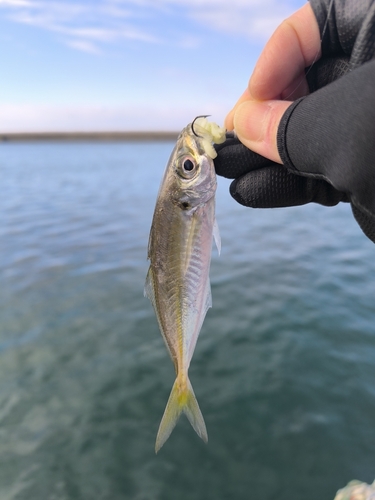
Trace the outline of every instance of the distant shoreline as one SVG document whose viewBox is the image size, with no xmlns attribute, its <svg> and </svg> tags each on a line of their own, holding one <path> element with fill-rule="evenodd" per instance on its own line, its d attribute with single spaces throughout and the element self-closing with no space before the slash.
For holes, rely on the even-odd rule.
<svg viewBox="0 0 375 500">
<path fill-rule="evenodd" d="M 106 142 L 137 141 L 141 142 L 148 141 L 174 141 L 177 139 L 179 132 L 165 131 L 132 131 L 130 132 L 48 132 L 4 133 L 0 133 L 0 142 L 15 142 L 48 141 L 57 141 L 62 142 L 67 141 L 101 141 Z"/>
</svg>

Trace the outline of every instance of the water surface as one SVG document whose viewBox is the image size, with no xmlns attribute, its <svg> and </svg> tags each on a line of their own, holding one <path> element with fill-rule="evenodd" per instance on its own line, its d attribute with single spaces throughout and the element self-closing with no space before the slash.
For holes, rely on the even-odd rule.
<svg viewBox="0 0 375 500">
<path fill-rule="evenodd" d="M 333 499 L 336 490 L 354 478 L 371 483 L 375 474 L 375 246 L 362 234 L 346 204 L 331 209 L 314 205 L 280 210 L 250 210 L 236 204 L 228 195 L 228 181 L 220 181 L 217 198 L 217 216 L 222 238 L 222 253 L 219 258 L 214 249 L 211 270 L 213 305 L 205 320 L 190 370 L 191 379 L 207 425 L 210 442 L 203 444 L 183 417 L 157 457 L 153 452 L 156 433 L 174 378 L 174 370 L 159 332 L 151 304 L 143 296 L 148 234 L 159 183 L 173 143 L 48 143 L 0 144 L 0 500 L 214 500 L 223 499 L 302 500 Z"/>
</svg>

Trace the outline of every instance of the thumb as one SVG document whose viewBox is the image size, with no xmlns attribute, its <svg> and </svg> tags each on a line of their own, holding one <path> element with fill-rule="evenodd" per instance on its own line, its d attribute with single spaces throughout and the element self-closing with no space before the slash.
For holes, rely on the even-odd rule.
<svg viewBox="0 0 375 500">
<path fill-rule="evenodd" d="M 279 101 L 275 100 L 265 101 L 255 101 L 251 100 L 241 103 L 237 108 L 234 115 L 234 128 L 240 141 L 247 147 L 253 151 L 277 163 L 282 163 L 277 148 L 277 132 L 281 118 L 286 110 L 292 103 L 288 101 Z"/>
</svg>

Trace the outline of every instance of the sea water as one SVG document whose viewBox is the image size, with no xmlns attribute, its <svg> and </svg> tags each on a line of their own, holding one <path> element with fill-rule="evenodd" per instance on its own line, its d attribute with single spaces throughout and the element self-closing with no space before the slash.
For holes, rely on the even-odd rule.
<svg viewBox="0 0 375 500">
<path fill-rule="evenodd" d="M 221 257 L 214 248 L 211 269 L 213 307 L 207 314 L 191 365 L 190 377 L 208 429 L 209 440 L 207 446 L 197 437 L 184 416 L 157 457 L 154 452 L 155 435 L 175 377 L 150 302 L 143 297 L 148 236 L 159 183 L 174 143 L 6 143 L 0 145 L 0 500 L 314 500 L 333 499 L 336 491 L 352 479 L 370 482 L 375 478 L 375 246 L 363 235 L 346 203 L 330 209 L 316 205 L 276 210 L 251 210 L 238 205 L 228 194 L 229 181 L 220 178 L 217 196 L 217 217 L 222 239 Z"/>
</svg>

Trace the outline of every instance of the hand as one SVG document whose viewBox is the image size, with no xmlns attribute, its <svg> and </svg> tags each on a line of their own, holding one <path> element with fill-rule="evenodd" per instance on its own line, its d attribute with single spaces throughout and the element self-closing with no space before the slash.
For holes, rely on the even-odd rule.
<svg viewBox="0 0 375 500">
<path fill-rule="evenodd" d="M 240 142 L 233 137 L 216 147 L 219 156 L 214 160 L 217 174 L 234 179 L 230 188 L 231 195 L 241 204 L 256 208 L 286 207 L 314 202 L 330 206 L 342 201 L 349 201 L 356 219 L 365 234 L 375 243 L 375 199 L 373 185 L 373 162 L 375 147 L 373 128 L 375 113 L 373 83 L 375 76 L 375 48 L 373 42 L 375 19 L 369 16 L 366 2 L 355 3 L 338 0 L 313 0 L 313 11 L 309 3 L 284 21 L 271 38 L 261 55 L 247 88 L 225 120 L 228 131 L 235 129 Z M 320 47 L 320 32 L 323 40 Z M 349 40 L 346 33 L 351 33 Z M 327 18 L 329 12 L 334 14 Z"/>
<path fill-rule="evenodd" d="M 305 68 L 321 56 L 319 27 L 309 3 L 307 4 L 280 25 L 265 47 L 257 63 L 247 88 L 227 117 L 225 124 L 228 130 L 235 128 L 237 136 L 243 144 L 236 139 L 230 138 L 224 143 L 215 147 L 219 154 L 215 162 L 216 173 L 225 177 L 235 179 L 231 185 L 230 191 L 235 200 L 244 205 L 256 208 L 270 208 L 292 206 L 315 202 L 328 206 L 335 205 L 341 201 L 349 201 L 345 194 L 333 188 L 329 183 L 322 180 L 303 177 L 292 173 L 278 165 L 281 161 L 276 142 L 277 131 L 281 117 L 292 102 L 281 100 L 286 98 L 293 100 L 309 93 L 309 87 L 316 87 L 317 80 L 323 87 L 347 69 L 348 65 L 343 59 L 323 61 L 323 65 L 314 63 L 314 80 L 307 82 Z"/>
<path fill-rule="evenodd" d="M 225 142 L 214 147 L 219 154 L 215 160 L 216 173 L 230 179 L 235 179 L 230 185 L 230 193 L 237 202 L 243 205 L 254 208 L 272 208 L 302 205 L 308 203 L 313 202 L 328 206 L 336 205 L 341 201 L 348 202 L 349 200 L 346 194 L 337 190 L 329 183 L 323 180 L 296 175 L 285 168 L 252 151 L 243 145 L 239 140 L 229 133 Z"/>
<path fill-rule="evenodd" d="M 282 163 L 277 149 L 276 138 L 279 122 L 286 109 L 291 105 L 291 101 L 308 94 L 309 90 L 304 69 L 321 56 L 319 27 L 309 2 L 279 26 L 266 45 L 257 63 L 247 88 L 227 117 L 225 123 L 227 130 L 235 129 L 238 137 L 243 144 L 253 151 L 277 163 Z"/>
</svg>

